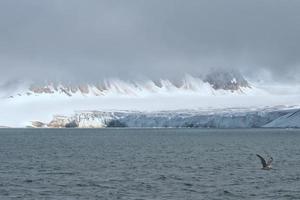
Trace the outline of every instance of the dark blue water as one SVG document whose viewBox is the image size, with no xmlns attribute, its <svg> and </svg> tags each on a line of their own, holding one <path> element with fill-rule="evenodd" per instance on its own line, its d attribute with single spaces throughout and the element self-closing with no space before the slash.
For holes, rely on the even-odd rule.
<svg viewBox="0 0 300 200">
<path fill-rule="evenodd" d="M 300 199 L 300 130 L 217 130 L 183 129 L 69 129 L 54 130 L 48 129 L 1 129 L 0 134 L 0 199 L 127 199 L 222 199 Z M 260 160 L 255 156 L 256 152 L 265 155 L 269 153 L 274 157 L 273 170 L 267 171 L 261 170 Z"/>
</svg>

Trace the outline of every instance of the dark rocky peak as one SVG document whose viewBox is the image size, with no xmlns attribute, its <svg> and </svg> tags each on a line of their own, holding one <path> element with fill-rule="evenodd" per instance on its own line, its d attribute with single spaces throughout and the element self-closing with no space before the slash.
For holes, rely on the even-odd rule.
<svg viewBox="0 0 300 200">
<path fill-rule="evenodd" d="M 250 86 L 246 79 L 242 76 L 240 72 L 233 70 L 225 71 L 227 70 L 214 70 L 206 75 L 204 78 L 204 82 L 206 82 L 210 84 L 215 90 L 221 89 L 234 91 L 239 90 L 246 87 L 250 87 Z"/>
</svg>

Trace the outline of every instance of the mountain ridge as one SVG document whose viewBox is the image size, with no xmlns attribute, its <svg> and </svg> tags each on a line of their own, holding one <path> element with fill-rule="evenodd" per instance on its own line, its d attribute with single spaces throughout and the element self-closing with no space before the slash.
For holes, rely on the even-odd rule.
<svg viewBox="0 0 300 200">
<path fill-rule="evenodd" d="M 79 94 L 85 96 L 104 96 L 108 94 L 117 94 L 133 96 L 138 96 L 142 93 L 151 94 L 159 93 L 186 92 L 200 93 L 208 92 L 212 94 L 219 91 L 223 91 L 224 94 L 229 92 L 234 93 L 242 93 L 246 89 L 250 89 L 251 87 L 247 80 L 238 72 L 221 72 L 211 72 L 202 78 L 189 75 L 185 75 L 182 79 L 178 81 L 166 79 L 135 81 L 134 80 L 128 81 L 117 79 L 108 79 L 94 83 L 78 83 L 80 84 L 68 83 L 49 82 L 43 83 L 28 83 L 20 90 L 14 94 L 8 97 L 13 98 L 19 96 L 24 96 L 48 94 L 62 94 L 70 97 Z"/>
</svg>

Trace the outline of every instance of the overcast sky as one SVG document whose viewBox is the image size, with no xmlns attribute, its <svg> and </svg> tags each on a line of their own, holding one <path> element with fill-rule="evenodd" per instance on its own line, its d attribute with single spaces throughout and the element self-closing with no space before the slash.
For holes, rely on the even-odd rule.
<svg viewBox="0 0 300 200">
<path fill-rule="evenodd" d="M 251 77 L 259 77 L 255 74 L 265 74 L 278 81 L 300 81 L 300 1 L 296 0 L 217 0 L 118 0 L 109 0 L 105 1 L 95 0 L 28 0 L 24 1 L 14 0 L 0 0 L 0 78 L 64 79 L 75 80 L 96 80 L 105 77 L 113 77 L 130 78 L 135 76 L 164 77 L 181 76 L 187 72 L 195 75 L 203 73 L 212 68 L 233 68 L 238 69 Z"/>
</svg>

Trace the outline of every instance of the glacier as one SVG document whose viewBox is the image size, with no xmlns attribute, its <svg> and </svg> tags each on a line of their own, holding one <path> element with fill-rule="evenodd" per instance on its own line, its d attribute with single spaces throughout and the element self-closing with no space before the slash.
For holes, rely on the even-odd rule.
<svg viewBox="0 0 300 200">
<path fill-rule="evenodd" d="M 91 83 L 77 83 L 55 82 L 46 81 L 42 83 L 37 83 L 30 81 L 20 81 L 16 84 L 0 83 L 0 127 L 41 127 L 63 127 L 67 124 L 79 127 L 106 127 L 108 123 L 123 125 L 130 127 L 218 127 L 222 128 L 239 127 L 252 127 L 275 126 L 271 122 L 300 108 L 300 85 L 270 85 L 248 81 L 238 73 L 213 73 L 206 77 L 186 75 L 180 80 L 159 79 L 155 80 L 124 80 L 113 78 Z M 90 119 L 84 117 L 80 120 L 73 120 L 79 115 L 88 116 L 87 112 L 97 116 Z M 299 123 L 296 118 L 293 127 L 297 127 Z M 60 122 L 55 122 L 54 117 Z"/>
<path fill-rule="evenodd" d="M 264 125 L 263 127 L 270 128 L 300 128 L 300 109 L 298 110 L 299 109 L 292 111 Z"/>
<path fill-rule="evenodd" d="M 162 111 L 140 112 L 142 111 L 77 111 L 69 116 L 55 115 L 49 123 L 37 122 L 38 121 L 33 122 L 31 127 L 41 128 L 45 127 L 54 128 L 94 128 L 117 127 L 142 128 L 225 128 L 260 128 L 264 127 L 273 128 L 286 128 L 284 127 L 296 128 L 300 127 L 299 121 L 300 117 L 300 109 L 297 109 L 289 107 L 276 107 L 270 108 L 258 109 L 250 111 L 246 109 L 237 108 L 231 109 L 197 110 L 184 110 Z M 293 120 L 285 120 L 289 118 L 293 116 Z"/>
</svg>

